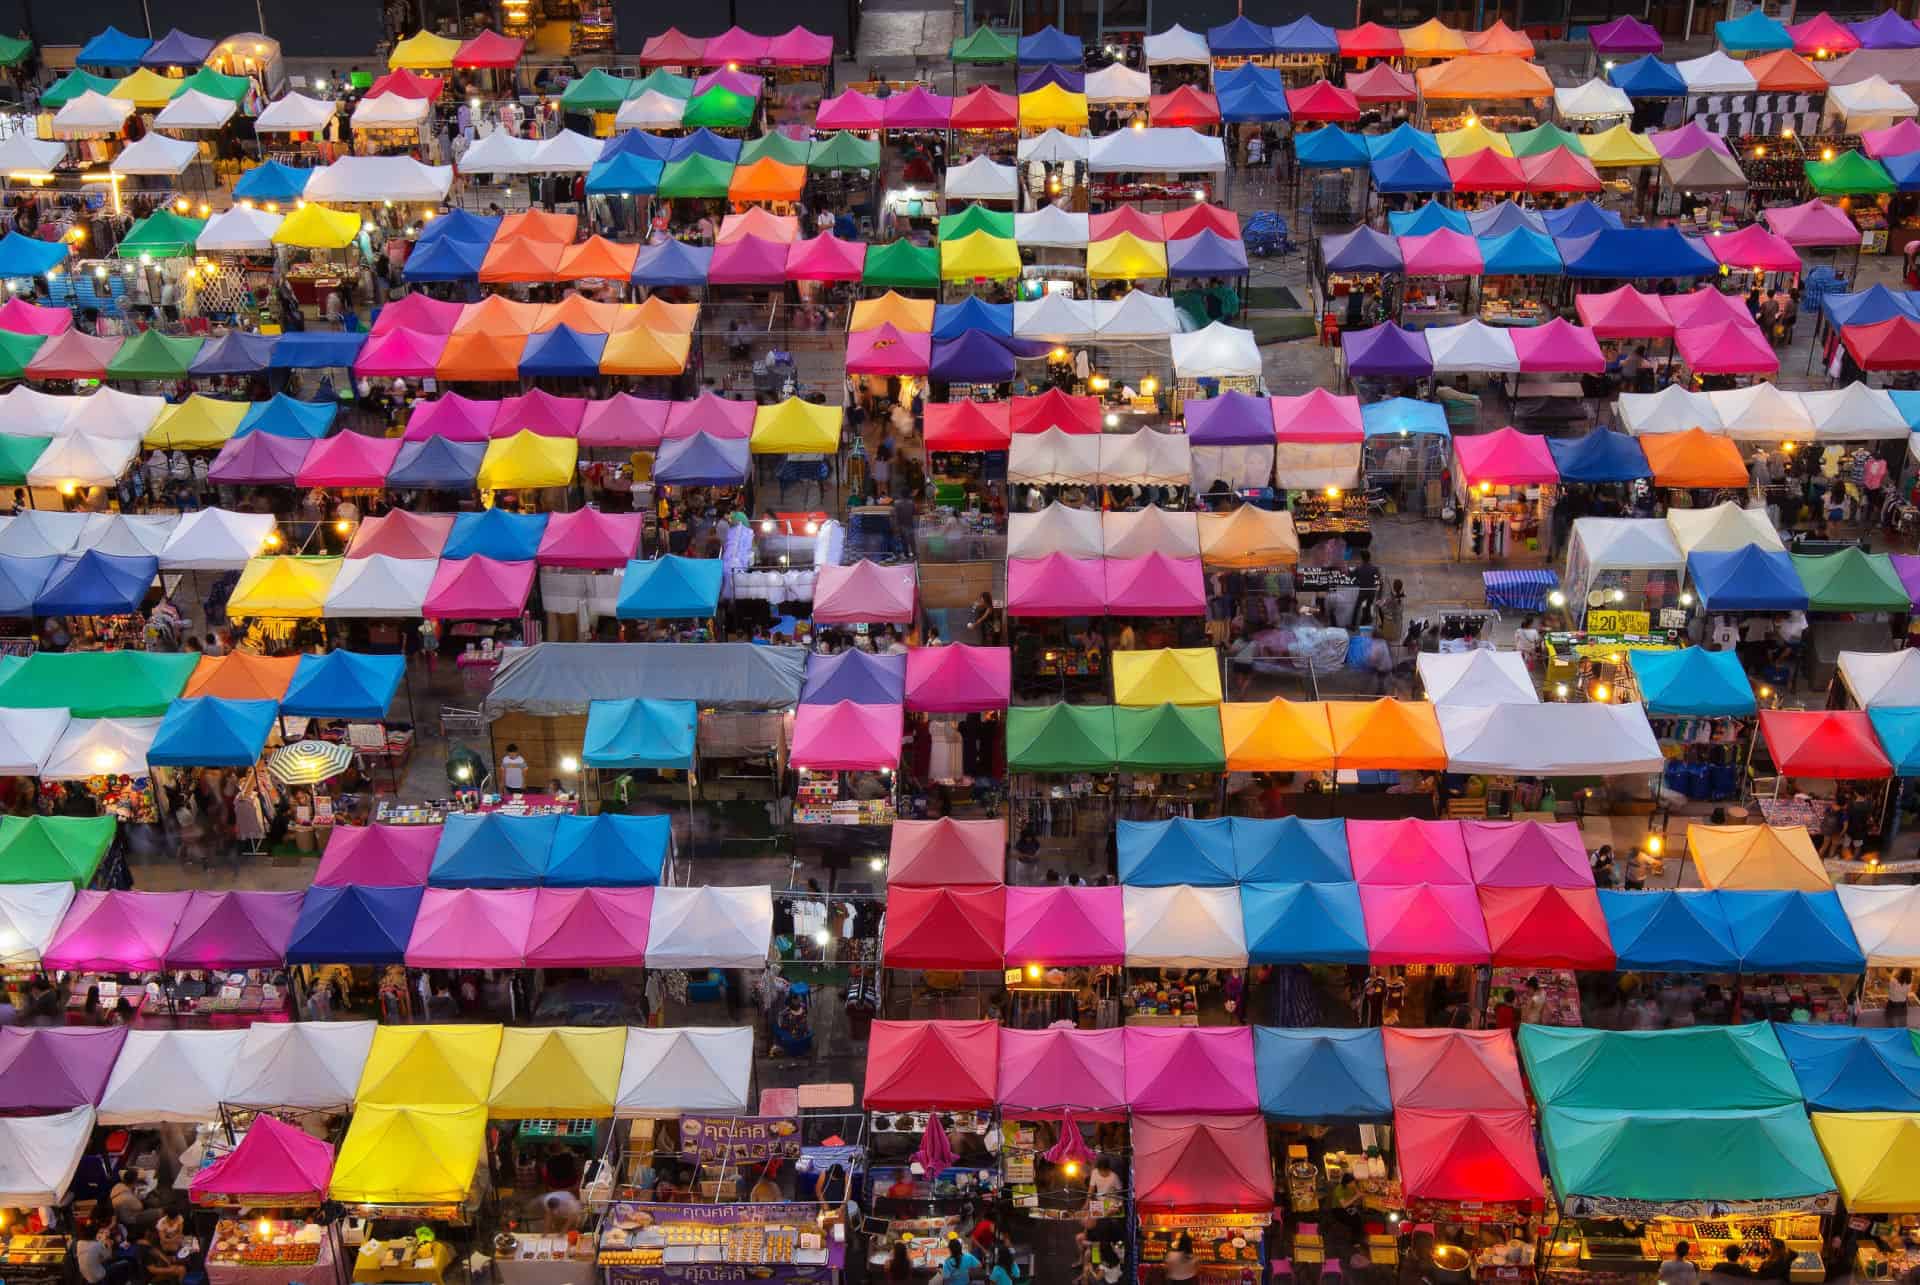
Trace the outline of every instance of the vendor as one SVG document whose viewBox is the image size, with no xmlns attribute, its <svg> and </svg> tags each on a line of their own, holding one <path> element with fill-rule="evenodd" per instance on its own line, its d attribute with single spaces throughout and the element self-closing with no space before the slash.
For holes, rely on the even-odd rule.
<svg viewBox="0 0 1920 1285">
<path fill-rule="evenodd" d="M 773 1056 L 799 1057 L 808 1054 L 812 1049 L 813 1041 L 807 1004 L 808 989 L 804 983 L 795 983 L 789 992 L 785 1005 L 775 1018 Z"/>
</svg>

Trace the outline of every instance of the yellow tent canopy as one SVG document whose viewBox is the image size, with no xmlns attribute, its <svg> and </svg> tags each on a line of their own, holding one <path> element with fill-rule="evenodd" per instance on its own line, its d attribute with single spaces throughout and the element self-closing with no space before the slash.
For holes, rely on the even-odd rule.
<svg viewBox="0 0 1920 1285">
<path fill-rule="evenodd" d="M 574 438 L 547 437 L 523 429 L 510 437 L 489 441 L 477 475 L 477 486 L 484 491 L 507 489 L 561 487 L 571 485 L 577 464 L 578 444 Z"/>
<path fill-rule="evenodd" d="M 450 68 L 461 43 L 424 30 L 396 44 L 389 57 L 389 69 L 433 70 Z"/>
<path fill-rule="evenodd" d="M 358 213 L 338 211 L 310 202 L 285 217 L 272 236 L 272 243 L 306 249 L 341 249 L 351 244 L 361 229 L 362 221 Z"/>
<path fill-rule="evenodd" d="M 1483 55 L 1457 58 L 1416 71 L 1416 80 L 1420 95 L 1427 100 L 1460 100 L 1501 101 L 1551 98 L 1554 87 L 1547 72 L 1531 61 L 1512 55 Z"/>
<path fill-rule="evenodd" d="M 1145 241 L 1129 231 L 1092 243 L 1088 248 L 1087 275 L 1090 279 L 1137 279 L 1166 277 L 1168 269 L 1165 244 Z"/>
<path fill-rule="evenodd" d="M 108 93 L 109 97 L 131 101 L 139 108 L 161 108 L 167 105 L 181 85 L 181 81 L 163 76 L 148 68 L 141 68 L 116 83 Z"/>
<path fill-rule="evenodd" d="M 626 1038 L 623 1028 L 552 1027 L 507 1029 L 503 1034 L 493 1074 L 487 1114 L 492 1119 L 569 1118 L 581 1119 L 610 1117 L 618 1091 Z"/>
<path fill-rule="evenodd" d="M 1299 543 L 1291 513 L 1285 510 L 1267 510 L 1251 504 L 1244 504 L 1229 513 L 1201 513 L 1197 522 L 1202 563 L 1207 567 L 1245 569 L 1296 564 L 1299 558 Z"/>
<path fill-rule="evenodd" d="M 1464 158 L 1489 148 L 1508 158 L 1513 156 L 1512 144 L 1506 134 L 1490 130 L 1476 119 L 1466 127 L 1437 134 L 1436 139 L 1444 158 Z"/>
<path fill-rule="evenodd" d="M 464 1201 L 471 1191 L 482 1155 L 487 1119 L 485 1107 L 403 1106 L 362 1102 L 357 1107 L 333 1169 L 329 1194 L 341 1203 L 374 1205 L 457 1204 Z"/>
<path fill-rule="evenodd" d="M 1219 705 L 1222 695 L 1219 660 L 1211 647 L 1113 652 L 1111 664 L 1115 704 L 1123 706 L 1157 706 L 1163 704 L 1194 706 Z"/>
<path fill-rule="evenodd" d="M 936 305 L 934 300 L 909 298 L 889 290 L 878 298 L 858 301 L 854 304 L 849 330 L 855 332 L 876 328 L 889 323 L 905 333 L 931 333 Z"/>
<path fill-rule="evenodd" d="M 664 332 L 638 327 L 633 327 L 611 334 L 602 352 L 600 367 L 603 373 L 613 375 L 676 375 L 684 371 L 690 354 L 691 336 L 685 333 Z"/>
<path fill-rule="evenodd" d="M 333 557 L 269 556 L 249 560 L 229 600 L 227 614 L 238 617 L 318 618 L 322 613 L 322 606 L 341 568 L 342 558 Z"/>
<path fill-rule="evenodd" d="M 1901 1213 L 1920 1209 L 1920 1114 L 1888 1112 L 1833 1113 L 1812 1112 L 1812 1127 L 1844 1203 L 1851 1213 Z"/>
<path fill-rule="evenodd" d="M 656 296 L 650 296 L 634 308 L 623 309 L 616 321 L 615 331 L 636 327 L 657 331 L 690 334 L 697 322 L 699 310 L 698 303 L 673 304 L 667 302 Z"/>
<path fill-rule="evenodd" d="M 1297 702 L 1275 699 L 1264 702 L 1223 704 L 1219 711 L 1229 771 L 1317 771 L 1333 769 L 1337 760 L 1327 702 Z"/>
<path fill-rule="evenodd" d="M 775 405 L 756 408 L 750 439 L 750 451 L 756 454 L 831 453 L 838 449 L 843 413 L 841 407 L 810 403 L 794 396 Z"/>
<path fill-rule="evenodd" d="M 1410 57 L 1440 58 L 1463 55 L 1469 52 L 1466 38 L 1461 31 L 1448 26 L 1435 18 L 1430 19 L 1401 33 L 1402 45 L 1405 54 Z"/>
<path fill-rule="evenodd" d="M 1010 279 L 1018 276 L 1022 268 L 1015 240 L 993 236 L 985 231 L 976 231 L 965 236 L 940 242 L 941 274 L 943 280 Z"/>
<path fill-rule="evenodd" d="M 1710 889 L 1825 891 L 1833 886 L 1804 826 L 1789 826 L 1688 824 L 1686 841 L 1703 886 Z"/>
<path fill-rule="evenodd" d="M 1018 119 L 1020 127 L 1042 130 L 1055 127 L 1069 132 L 1087 128 L 1089 117 L 1086 95 L 1068 91 L 1059 85 L 1050 83 L 1020 96 L 1018 100 Z"/>
<path fill-rule="evenodd" d="M 1582 136 L 1582 142 L 1588 159 L 1597 168 L 1619 168 L 1659 164 L 1661 158 L 1647 136 L 1633 132 L 1627 124 L 1621 123 L 1599 133 Z"/>
<path fill-rule="evenodd" d="M 502 1039 L 501 1025 L 432 1024 L 415 1026 L 381 1026 L 376 1032 L 365 1063 L 356 1098 L 362 1109 L 369 1103 L 391 1106 L 471 1107 L 486 1103 Z"/>
<path fill-rule="evenodd" d="M 149 448 L 188 449 L 217 449 L 232 437 L 248 410 L 251 403 L 222 400 L 194 394 L 184 402 L 167 407 L 144 438 L 143 445 Z"/>
</svg>

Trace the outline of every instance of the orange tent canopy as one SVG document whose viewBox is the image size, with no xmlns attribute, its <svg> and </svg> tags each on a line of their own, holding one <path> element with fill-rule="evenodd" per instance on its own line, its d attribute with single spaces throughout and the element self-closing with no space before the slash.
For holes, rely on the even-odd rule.
<svg viewBox="0 0 1920 1285">
<path fill-rule="evenodd" d="M 452 335 L 436 363 L 436 377 L 442 380 L 518 380 L 519 362 L 528 337 L 524 334 L 507 335 L 481 332 Z"/>
<path fill-rule="evenodd" d="M 764 156 L 749 165 L 735 168 L 727 195 L 733 202 L 763 201 L 790 201 L 799 199 L 807 180 L 807 172 L 804 166 L 783 163 L 770 156 Z"/>
<path fill-rule="evenodd" d="M 689 357 L 691 338 L 688 334 L 665 331 L 653 331 L 637 327 L 619 331 L 611 336 L 601 356 L 602 373 L 625 375 L 674 375 L 684 371 Z"/>
<path fill-rule="evenodd" d="M 1337 767 L 1347 769 L 1400 770 L 1443 770 L 1446 764 L 1446 751 L 1433 705 L 1425 702 L 1404 702 L 1388 697 L 1369 702 L 1339 701 L 1327 703 Z"/>
<path fill-rule="evenodd" d="M 518 302 L 501 295 L 490 295 L 479 303 L 466 306 L 453 328 L 452 335 L 485 334 L 507 337 L 523 337 L 531 333 L 542 305 Z"/>
<path fill-rule="evenodd" d="M 1551 98 L 1554 88 L 1548 73 L 1534 63 L 1512 55 L 1493 54 L 1455 59 L 1416 71 L 1416 81 L 1423 97 L 1432 100 L 1482 100 L 1486 101 Z"/>
<path fill-rule="evenodd" d="M 856 302 L 849 330 L 854 331 L 874 329 L 889 323 L 905 333 L 929 333 L 932 329 L 936 305 L 934 301 L 906 297 L 891 289 L 877 298 Z"/>
<path fill-rule="evenodd" d="M 1535 47 L 1530 37 L 1509 27 L 1502 19 L 1483 31 L 1466 33 L 1467 52 L 1473 55 L 1506 55 L 1529 59 L 1535 57 Z"/>
<path fill-rule="evenodd" d="M 1758 90 L 1766 92 L 1825 92 L 1828 87 L 1826 81 L 1810 62 L 1792 50 L 1781 50 L 1746 60 L 1745 67 L 1756 80 Z"/>
<path fill-rule="evenodd" d="M 576 239 L 578 228 L 578 216 L 571 214 L 550 213 L 538 210 L 529 210 L 506 216 L 502 221 L 495 235 L 494 244 L 507 240 L 522 239 L 565 245 Z"/>
<path fill-rule="evenodd" d="M 641 328 L 689 335 L 698 321 L 699 304 L 673 304 L 651 295 L 636 308 L 623 309 L 615 329 Z"/>
<path fill-rule="evenodd" d="M 1275 699 L 1263 702 L 1221 704 L 1220 718 L 1229 771 L 1273 771 L 1280 772 L 1329 770 L 1337 765 L 1328 702 L 1297 702 Z"/>
<path fill-rule="evenodd" d="M 616 243 L 596 234 L 584 242 L 568 245 L 560 257 L 557 275 L 559 280 L 570 281 L 592 278 L 624 281 L 630 278 L 639 247 L 635 244 Z"/>
<path fill-rule="evenodd" d="M 800 238 L 798 219 L 793 216 L 778 216 L 760 207 L 752 207 L 740 213 L 726 216 L 715 238 L 716 245 L 727 244 L 748 236 L 789 245 Z"/>
<path fill-rule="evenodd" d="M 479 279 L 483 282 L 549 282 L 557 278 L 561 256 L 567 247 L 562 243 L 520 237 L 509 239 L 497 237 L 491 244 L 480 269 Z"/>
<path fill-rule="evenodd" d="M 1739 449 L 1730 439 L 1708 433 L 1698 427 L 1677 433 L 1649 434 L 1637 438 L 1649 463 L 1655 485 L 1691 488 L 1746 487 L 1749 477 Z"/>
<path fill-rule="evenodd" d="M 613 301 L 601 302 L 575 293 L 568 295 L 559 302 L 541 306 L 534 329 L 535 333 L 550 331 L 564 325 L 583 333 L 612 333 L 621 318 L 623 305 Z"/>
<path fill-rule="evenodd" d="M 284 698 L 299 662 L 299 656 L 268 657 L 242 652 L 233 652 L 221 657 L 202 657 L 197 663 L 183 692 L 183 697 L 216 697 L 238 700 L 280 700 Z"/>
</svg>

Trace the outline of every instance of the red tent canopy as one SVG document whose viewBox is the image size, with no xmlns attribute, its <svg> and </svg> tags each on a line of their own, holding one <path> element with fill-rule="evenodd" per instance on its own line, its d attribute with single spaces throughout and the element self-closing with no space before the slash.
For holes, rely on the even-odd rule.
<svg viewBox="0 0 1920 1285">
<path fill-rule="evenodd" d="M 1404 1196 L 1417 1201 L 1528 1203 L 1543 1199 L 1544 1188 L 1528 1110 L 1522 1108 L 1473 1112 L 1396 1109 L 1395 1122 Z"/>
<path fill-rule="evenodd" d="M 873 1022 L 869 1044 L 864 1106 L 872 1110 L 947 1110 L 985 1108 L 994 1105 L 999 1054 L 999 1024 L 992 1021 L 878 1021 Z"/>
<path fill-rule="evenodd" d="M 958 129 L 1012 129 L 1018 127 L 1018 101 L 1012 96 L 987 85 L 981 85 L 954 100 L 950 120 L 951 127 Z"/>
<path fill-rule="evenodd" d="M 1547 886 L 1504 888 L 1482 886 L 1477 890 L 1495 965 L 1612 971 L 1616 963 L 1610 933 L 1594 889 L 1562 888 Z"/>
<path fill-rule="evenodd" d="M 1606 340 L 1625 338 L 1672 338 L 1675 328 L 1661 296 L 1641 292 L 1631 286 L 1623 286 L 1611 292 L 1575 295 L 1575 303 L 1580 322 L 1593 331 L 1596 338 Z"/>
<path fill-rule="evenodd" d="M 1198 235 L 1202 231 L 1211 231 L 1230 240 L 1238 240 L 1242 236 L 1240 221 L 1233 211 L 1217 205 L 1198 203 L 1161 214 L 1162 229 L 1167 240 L 1184 239 Z"/>
<path fill-rule="evenodd" d="M 1358 121 L 1360 114 L 1359 103 L 1352 92 L 1322 79 L 1300 89 L 1289 89 L 1287 95 L 1289 112 L 1296 121 L 1316 121 L 1347 122 Z"/>
<path fill-rule="evenodd" d="M 1011 438 L 1010 407 L 1005 403 L 964 402 L 929 404 L 925 407 L 926 448 L 930 450 L 961 451 L 1007 450 Z"/>
<path fill-rule="evenodd" d="M 1786 775 L 1830 779 L 1886 778 L 1893 771 L 1864 710 L 1763 710 L 1760 716 L 1760 730 L 1779 772 Z"/>
<path fill-rule="evenodd" d="M 507 37 L 492 31 L 483 31 L 460 47 L 453 58 L 453 66 L 459 68 L 509 69 L 516 65 L 523 53 L 525 41 Z"/>
<path fill-rule="evenodd" d="M 1881 323 L 1842 327 L 1842 339 L 1855 362 L 1864 370 L 1920 370 L 1920 322 L 1905 316 L 1897 316 Z"/>
<path fill-rule="evenodd" d="M 1441 1028 L 1429 1029 L 1390 1028 L 1384 1032 L 1385 1058 L 1395 1108 L 1490 1111 L 1525 1107 L 1526 1101 L 1511 1033 L 1504 1030 L 1471 1031 Z"/>
<path fill-rule="evenodd" d="M 1003 965 L 1006 896 L 1004 886 L 929 888 L 894 885 L 888 891 L 882 961 L 889 967 L 924 969 L 999 970 Z"/>
<path fill-rule="evenodd" d="M 1098 434 L 1103 432 L 1103 416 L 1099 400 L 1091 396 L 1072 397 L 1055 388 L 1037 397 L 1014 397 L 1011 402 L 1011 430 L 1013 434 L 1040 433 L 1052 427 L 1070 434 Z"/>
<path fill-rule="evenodd" d="M 1144 1210 L 1195 1212 L 1271 1209 L 1273 1197 L 1272 1167 L 1264 1118 L 1257 1114 L 1211 1116 L 1172 1114 L 1135 1116 L 1132 1126 L 1134 1195 L 1137 1207 Z"/>
<path fill-rule="evenodd" d="M 1363 71 L 1348 74 L 1344 79 L 1344 85 L 1362 104 L 1372 104 L 1416 101 L 1418 97 L 1417 86 L 1412 77 L 1395 69 L 1389 64 L 1381 62 Z"/>
<path fill-rule="evenodd" d="M 408 68 L 400 68 L 381 76 L 374 81 L 365 97 L 377 97 L 386 93 L 392 93 L 404 98 L 431 100 L 438 97 L 445 83 L 441 78 L 420 75 Z"/>
<path fill-rule="evenodd" d="M 1007 845 L 1007 829 L 1005 819 L 959 819 L 945 817 L 931 820 L 899 820 L 891 828 L 887 878 L 890 885 L 937 887 L 945 885 L 996 885 L 1002 883 Z"/>
<path fill-rule="evenodd" d="M 663 33 L 647 38 L 637 62 L 643 66 L 660 66 L 673 65 L 688 66 L 700 64 L 704 56 L 705 40 L 685 35 L 671 26 Z"/>
<path fill-rule="evenodd" d="M 1151 125 L 1170 127 L 1214 125 L 1221 119 L 1217 101 L 1214 95 L 1202 92 L 1188 85 L 1184 85 L 1167 94 L 1153 95 L 1149 101 L 1149 121 Z"/>
<path fill-rule="evenodd" d="M 1590 160 L 1566 147 L 1557 147 L 1545 153 L 1525 158 L 1520 162 L 1529 192 L 1599 192 L 1603 185 Z"/>
<path fill-rule="evenodd" d="M 1405 50 L 1400 31 L 1367 21 L 1356 28 L 1340 30 L 1337 35 L 1340 55 L 1346 58 L 1371 57 L 1396 57 Z"/>
<path fill-rule="evenodd" d="M 1485 148 L 1466 157 L 1450 158 L 1445 162 L 1456 192 L 1519 192 L 1527 189 L 1527 179 L 1519 161 L 1490 148 Z"/>
<path fill-rule="evenodd" d="M 1168 239 L 1161 215 L 1157 213 L 1148 213 L 1132 205 L 1122 205 L 1108 211 L 1092 214 L 1089 220 L 1089 240 L 1095 243 L 1127 232 L 1147 242 L 1161 242 Z"/>
</svg>

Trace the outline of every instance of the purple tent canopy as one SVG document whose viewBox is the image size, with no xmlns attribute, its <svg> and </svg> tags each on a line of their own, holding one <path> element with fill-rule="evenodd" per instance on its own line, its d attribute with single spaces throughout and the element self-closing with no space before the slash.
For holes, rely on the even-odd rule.
<svg viewBox="0 0 1920 1285">
<path fill-rule="evenodd" d="M 1057 64 L 1046 64 L 1021 73 L 1018 84 L 1018 94 L 1030 93 L 1048 84 L 1057 85 L 1070 93 L 1084 93 L 1086 74 L 1082 69 L 1065 67 Z"/>
<path fill-rule="evenodd" d="M 233 438 L 223 445 L 209 468 L 208 480 L 220 484 L 292 485 L 314 441 L 304 438 L 289 438 L 261 432 Z"/>
<path fill-rule="evenodd" d="M 1424 335 L 1389 322 L 1362 330 L 1342 331 L 1342 347 L 1350 374 L 1355 376 L 1422 377 L 1433 373 L 1432 361 Z"/>
<path fill-rule="evenodd" d="M 1395 237 L 1363 225 L 1346 234 L 1329 235 L 1322 238 L 1322 249 L 1327 268 L 1331 271 L 1352 272 L 1376 272 L 1399 271 L 1403 268 L 1403 259 Z"/>
<path fill-rule="evenodd" d="M 126 1027 L 66 1027 L 26 1028 L 9 1026 L 0 1029 L 0 1114 L 49 1114 L 99 1103 L 126 1036 Z"/>
<path fill-rule="evenodd" d="M 1205 399 L 1188 399 L 1184 404 L 1187 435 L 1194 446 L 1271 445 L 1276 439 L 1270 399 L 1235 391 L 1229 391 L 1217 397 Z"/>
<path fill-rule="evenodd" d="M 1604 24 L 1590 27 L 1587 34 L 1596 53 L 1607 55 L 1625 55 L 1658 54 L 1664 49 L 1664 41 L 1657 31 L 1641 19 L 1628 15 Z"/>
<path fill-rule="evenodd" d="M 1892 563 L 1911 600 L 1920 604 L 1920 555 L 1904 555 L 1896 554 L 1891 556 Z"/>
<path fill-rule="evenodd" d="M 1216 276 L 1242 275 L 1250 271 L 1244 242 L 1237 238 L 1228 239 L 1213 231 L 1204 229 L 1195 236 L 1173 240 L 1167 244 L 1169 275 L 1175 277 Z"/>
<path fill-rule="evenodd" d="M 1663 159 L 1680 159 L 1704 150 L 1712 150 L 1731 155 L 1730 149 L 1722 137 L 1705 129 L 1696 121 L 1690 121 L 1676 129 L 1651 132 L 1648 139 Z"/>
<path fill-rule="evenodd" d="M 185 67 L 198 67 L 206 62 L 216 43 L 213 39 L 193 36 L 174 28 L 150 46 L 140 60 L 140 65 L 147 68 L 178 66 Z"/>
<path fill-rule="evenodd" d="M 877 655 L 856 648 L 830 656 L 815 654 L 809 656 L 799 703 L 831 705 L 844 700 L 858 704 L 901 705 L 904 701 L 907 654 Z"/>
<path fill-rule="evenodd" d="M 997 335 L 985 330 L 967 330 L 954 340 L 936 342 L 933 346 L 929 378 L 942 382 L 997 383 L 1014 379 L 1016 357 L 1032 358 L 1045 355 L 1051 346 L 1043 342 L 1023 340 Z"/>
<path fill-rule="evenodd" d="M 1845 24 L 1864 49 L 1903 49 L 1920 47 L 1920 27 L 1889 8 L 1868 20 Z"/>
</svg>

